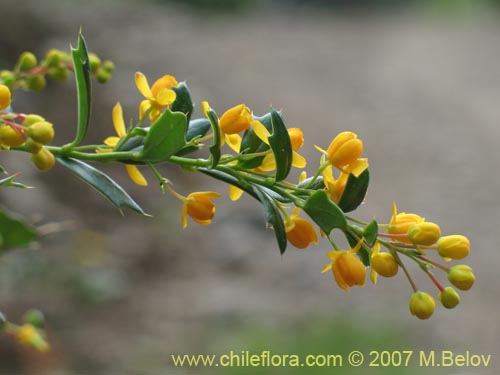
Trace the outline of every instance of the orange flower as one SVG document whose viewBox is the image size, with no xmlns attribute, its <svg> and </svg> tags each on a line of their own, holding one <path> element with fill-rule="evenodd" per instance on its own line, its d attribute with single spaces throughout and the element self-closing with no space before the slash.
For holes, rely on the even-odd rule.
<svg viewBox="0 0 500 375">
<path fill-rule="evenodd" d="M 333 261 L 322 269 L 322 273 L 331 270 L 335 279 L 339 287 L 349 292 L 349 287 L 356 285 L 364 287 L 366 275 L 366 269 L 362 262 L 355 255 L 361 247 L 363 242 L 362 238 L 355 247 L 348 251 L 339 250 L 327 252 L 327 256 Z"/>
<path fill-rule="evenodd" d="M 184 202 L 181 215 L 183 228 L 187 228 L 187 215 L 191 216 L 191 219 L 200 224 L 205 225 L 209 225 L 216 211 L 216 206 L 211 200 L 211 198 L 219 198 L 222 196 L 215 192 L 208 192 L 195 192 L 190 194 L 182 200 Z"/>
<path fill-rule="evenodd" d="M 170 88 L 178 85 L 177 79 L 170 75 L 165 75 L 157 80 L 155 82 L 151 88 L 144 74 L 140 72 L 135 72 L 135 82 L 138 89 L 145 98 L 147 98 L 140 103 L 140 112 L 139 116 L 142 121 L 146 113 L 149 109 L 149 116 L 151 121 L 155 121 L 161 114 L 162 110 L 174 102 L 176 98 L 176 93 Z"/>
<path fill-rule="evenodd" d="M 306 248 L 312 243 L 318 244 L 318 236 L 316 231 L 314 227 L 308 220 L 298 217 L 300 210 L 299 208 L 295 208 L 291 216 L 285 222 L 286 235 L 289 242 L 294 246 L 300 249 Z"/>
</svg>

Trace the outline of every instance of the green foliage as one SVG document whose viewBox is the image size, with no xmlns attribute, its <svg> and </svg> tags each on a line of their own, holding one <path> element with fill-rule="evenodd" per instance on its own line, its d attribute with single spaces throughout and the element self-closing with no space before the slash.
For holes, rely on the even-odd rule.
<svg viewBox="0 0 500 375">
<path fill-rule="evenodd" d="M 328 197 L 324 190 L 317 190 L 308 198 L 302 208 L 320 227 L 327 235 L 335 228 L 345 228 L 347 225 L 347 221 L 345 216 L 341 209 L 332 201 Z"/>
<path fill-rule="evenodd" d="M 8 212 L 4 209 L 0 209 L 0 251 L 3 251 L 15 248 L 24 247 L 29 245 L 38 238 L 38 233 L 34 227 L 26 223 L 16 215 Z"/>
</svg>

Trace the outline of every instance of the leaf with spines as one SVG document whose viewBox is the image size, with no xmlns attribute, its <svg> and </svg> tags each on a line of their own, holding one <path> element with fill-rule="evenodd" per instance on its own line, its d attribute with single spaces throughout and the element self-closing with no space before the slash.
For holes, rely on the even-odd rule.
<svg viewBox="0 0 500 375">
<path fill-rule="evenodd" d="M 369 173 L 368 169 L 366 169 L 357 177 L 352 174 L 349 175 L 344 191 L 342 195 L 338 204 L 341 209 L 345 212 L 350 212 L 356 209 L 364 200 L 368 188 L 369 182 Z"/>
<path fill-rule="evenodd" d="M 293 156 L 293 151 L 289 134 L 287 129 L 279 112 L 273 109 L 271 111 L 272 134 L 269 138 L 269 143 L 275 158 L 276 164 L 275 181 L 283 181 L 288 175 L 291 169 Z"/>
<path fill-rule="evenodd" d="M 107 200 L 121 211 L 122 208 L 127 207 L 140 214 L 148 216 L 143 210 L 128 194 L 125 190 L 107 175 L 93 167 L 77 159 L 60 157 L 56 157 L 56 160 L 63 166 L 69 170 L 79 178 L 97 191 L 107 199 Z"/>
<path fill-rule="evenodd" d="M 187 86 L 184 82 L 180 82 L 178 86 L 171 88 L 176 94 L 176 99 L 169 108 L 174 112 L 181 112 L 185 114 L 188 122 L 189 123 L 191 116 L 193 112 L 193 105 L 191 97 L 189 90 Z"/>
<path fill-rule="evenodd" d="M 347 220 L 342 210 L 332 201 L 328 197 L 324 190 L 317 190 L 309 197 L 301 207 L 320 228 L 328 235 L 333 229 L 338 228 L 343 229 L 347 227 Z"/>
</svg>

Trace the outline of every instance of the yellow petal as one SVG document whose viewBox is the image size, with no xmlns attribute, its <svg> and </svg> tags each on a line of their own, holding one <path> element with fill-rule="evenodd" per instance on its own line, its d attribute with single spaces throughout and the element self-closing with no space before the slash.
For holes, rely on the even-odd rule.
<svg viewBox="0 0 500 375">
<path fill-rule="evenodd" d="M 152 97 L 153 96 L 157 98 L 159 96 L 159 92 L 163 90 L 164 89 L 169 89 L 172 87 L 178 86 L 178 82 L 177 82 L 176 78 L 171 75 L 164 75 L 164 76 L 155 81 L 151 88 Z"/>
<path fill-rule="evenodd" d="M 327 272 L 328 271 L 332 269 L 332 263 L 330 263 L 326 265 L 321 271 L 321 273 Z"/>
<path fill-rule="evenodd" d="M 207 114 L 208 112 L 211 108 L 208 102 L 207 101 L 203 101 L 201 104 L 201 109 L 204 115 L 207 116 L 208 116 Z"/>
<path fill-rule="evenodd" d="M 307 163 L 305 158 L 296 152 L 294 150 L 293 153 L 292 166 L 296 167 L 297 168 L 305 168 Z"/>
<path fill-rule="evenodd" d="M 135 75 L 135 83 L 138 89 L 143 96 L 147 98 L 153 98 L 153 96 L 147 80 L 147 79 L 144 74 L 140 72 L 136 72 Z"/>
<path fill-rule="evenodd" d="M 161 106 L 167 106 L 174 102 L 176 98 L 176 94 L 175 91 L 168 89 L 164 89 L 160 90 L 156 98 L 157 99 L 157 103 Z"/>
<path fill-rule="evenodd" d="M 125 136 L 126 134 L 125 124 L 124 124 L 122 107 L 121 107 L 120 103 L 117 103 L 114 107 L 112 111 L 112 117 L 114 128 L 117 134 L 120 138 Z"/>
<path fill-rule="evenodd" d="M 364 158 L 361 158 L 350 164 L 348 170 L 356 177 L 358 177 L 362 172 L 368 168 L 368 159 Z"/>
<path fill-rule="evenodd" d="M 259 167 L 260 170 L 265 171 L 271 171 L 276 169 L 276 161 L 273 153 L 271 152 L 267 154 L 266 154 L 260 166 Z"/>
<path fill-rule="evenodd" d="M 106 145 L 114 147 L 119 142 L 120 138 L 115 136 L 110 136 L 105 139 L 104 142 Z"/>
<path fill-rule="evenodd" d="M 255 120 L 251 122 L 253 129 L 255 133 L 260 140 L 266 144 L 269 144 L 268 138 L 271 134 L 267 128 L 259 121 Z"/>
<path fill-rule="evenodd" d="M 146 112 L 148 111 L 151 106 L 151 101 L 146 99 L 146 100 L 141 101 L 139 109 L 139 116 L 140 120 L 143 120 L 145 117 Z"/>
<path fill-rule="evenodd" d="M 240 150 L 242 138 L 237 134 L 224 134 L 224 137 L 225 141 L 232 150 L 238 153 Z"/>
<path fill-rule="evenodd" d="M 229 185 L 229 189 L 228 193 L 229 197 L 232 201 L 237 201 L 242 195 L 244 191 L 241 189 L 233 185 Z"/>
<path fill-rule="evenodd" d="M 187 203 L 183 204 L 181 214 L 181 220 L 183 229 L 185 229 L 186 228 L 188 224 L 187 219 Z"/>
<path fill-rule="evenodd" d="M 378 275 L 376 271 L 372 268 L 370 272 L 370 279 L 372 283 L 373 284 L 375 285 L 377 281 L 377 275 Z"/>
<path fill-rule="evenodd" d="M 347 284 L 342 277 L 340 273 L 340 271 L 336 262 L 332 262 L 332 270 L 335 280 L 337 283 L 339 287 L 346 291 L 349 291 L 349 288 Z"/>
<path fill-rule="evenodd" d="M 302 171 L 300 174 L 299 179 L 299 183 L 301 183 L 307 179 L 307 173 L 306 171 Z"/>
<path fill-rule="evenodd" d="M 134 182 L 138 185 L 143 186 L 147 186 L 148 184 L 146 180 L 142 174 L 139 170 L 135 165 L 126 165 L 126 170 L 129 176 L 132 180 Z"/>
</svg>

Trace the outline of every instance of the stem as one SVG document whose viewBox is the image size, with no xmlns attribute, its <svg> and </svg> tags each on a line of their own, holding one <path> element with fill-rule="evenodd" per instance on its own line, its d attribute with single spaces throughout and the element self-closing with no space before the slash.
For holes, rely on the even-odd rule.
<svg viewBox="0 0 500 375">
<path fill-rule="evenodd" d="M 441 264 L 431 260 L 427 258 L 422 256 L 418 256 L 419 259 L 423 260 L 423 261 L 432 265 L 448 273 L 450 270 L 449 268 Z"/>
<path fill-rule="evenodd" d="M 399 256 L 396 251 L 393 255 L 404 272 L 414 292 L 417 292 L 418 290 L 406 267 L 402 261 L 401 260 Z"/>
<path fill-rule="evenodd" d="M 441 292 L 445 291 L 444 290 L 444 288 L 434 276 L 430 271 L 426 270 L 425 271 L 434 284 L 439 290 Z"/>
</svg>

